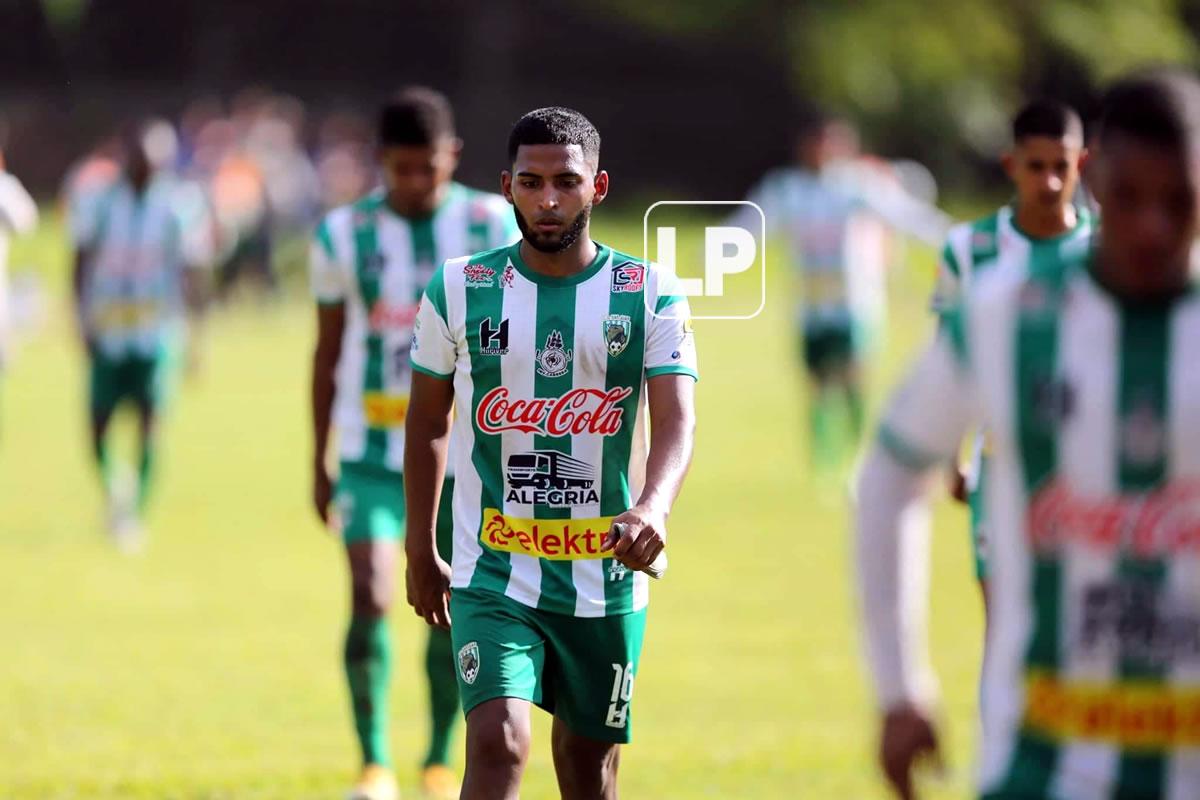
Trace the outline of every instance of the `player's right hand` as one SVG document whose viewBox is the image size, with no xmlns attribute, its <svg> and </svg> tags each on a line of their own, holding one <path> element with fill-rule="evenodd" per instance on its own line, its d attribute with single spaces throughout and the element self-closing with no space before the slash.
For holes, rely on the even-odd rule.
<svg viewBox="0 0 1200 800">
<path fill-rule="evenodd" d="M 889 784 L 900 800 L 915 800 L 916 796 L 912 779 L 913 766 L 921 759 L 930 759 L 939 769 L 942 762 L 937 736 L 933 722 L 923 711 L 910 704 L 904 704 L 890 709 L 884 717 L 879 756 L 882 769 Z"/>
<path fill-rule="evenodd" d="M 942 765 L 942 753 L 937 744 L 937 734 L 934 724 L 924 712 L 912 704 L 897 705 L 883 717 L 883 734 L 880 740 L 880 764 L 892 790 L 900 800 L 916 800 L 916 791 L 912 786 L 912 771 L 919 759 L 928 759 L 940 770 Z"/>
<path fill-rule="evenodd" d="M 430 626 L 446 629 L 450 627 L 449 603 L 451 570 L 450 566 L 434 552 L 427 557 L 414 558 L 410 552 L 406 568 L 406 580 L 407 600 L 416 615 L 423 618 Z"/>
</svg>

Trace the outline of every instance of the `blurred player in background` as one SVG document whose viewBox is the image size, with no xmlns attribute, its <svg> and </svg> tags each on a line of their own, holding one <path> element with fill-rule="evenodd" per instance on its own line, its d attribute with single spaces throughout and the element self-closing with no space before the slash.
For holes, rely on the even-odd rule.
<svg viewBox="0 0 1200 800">
<path fill-rule="evenodd" d="M 37 225 L 38 213 L 36 204 L 19 180 L 7 170 L 5 155 L 7 131 L 5 122 L 0 118 L 0 372 L 4 368 L 11 344 L 9 296 L 7 263 L 10 238 L 30 232 Z"/>
<path fill-rule="evenodd" d="M 955 309 L 974 278 L 998 263 L 1020 263 L 1026 259 L 1042 258 L 1043 251 L 1070 253 L 1088 249 L 1093 228 L 1090 209 L 1073 204 L 1085 153 L 1082 122 L 1074 109 L 1056 101 L 1040 100 L 1025 105 L 1012 121 L 1012 146 L 1003 157 L 1003 165 L 1017 192 L 1014 201 L 984 218 L 952 228 L 942 253 L 932 306 L 940 316 Z M 986 435 L 979 431 L 972 446 L 970 464 L 964 473 L 955 457 L 951 467 L 951 492 L 957 499 L 969 502 L 971 532 L 977 576 L 986 602 L 986 537 L 983 530 L 983 479 L 988 448 Z"/>
<path fill-rule="evenodd" d="M 200 270 L 205 264 L 189 263 L 184 220 L 178 214 L 176 182 L 161 170 L 174 158 L 173 144 L 158 121 L 148 121 L 126 127 L 121 138 L 121 171 L 115 180 L 81 195 L 70 212 L 70 228 L 75 250 L 74 286 L 78 329 L 86 349 L 90 370 L 90 416 L 93 448 L 108 501 L 111 533 L 122 548 L 137 548 L 141 537 L 140 521 L 149 496 L 156 454 L 156 429 L 172 356 L 180 342 L 182 315 L 187 306 L 196 306 L 201 293 Z M 135 493 L 120 482 L 111 457 L 107 434 L 112 415 L 125 400 L 134 403 L 139 417 L 140 449 Z"/>
<path fill-rule="evenodd" d="M 802 298 L 798 313 L 800 329 L 799 342 L 811 390 L 810 425 L 814 465 L 826 476 L 835 472 L 858 441 L 864 418 L 862 359 L 872 337 L 879 332 L 885 308 L 889 234 L 892 229 L 914 236 L 933 247 L 940 245 L 950 220 L 933 206 L 909 194 L 881 162 L 859 158 L 857 135 L 847 122 L 813 110 L 797 135 L 797 164 L 770 171 L 748 195 L 765 213 L 769 233 L 788 242 L 791 260 L 800 275 Z M 839 417 L 844 417 L 849 425 L 838 425 Z M 851 446 L 846 448 L 848 427 Z"/>
<path fill-rule="evenodd" d="M 409 401 L 410 371 L 409 351 L 418 302 L 437 265 L 445 259 L 510 243 L 519 236 L 506 202 L 500 196 L 471 190 L 452 181 L 461 149 L 448 100 L 432 90 L 410 87 L 381 109 L 377 155 L 384 186 L 352 204 L 335 209 L 319 225 L 311 251 L 312 284 L 318 305 L 318 339 L 313 361 L 312 408 L 315 444 L 313 498 L 319 517 L 339 527 L 346 546 L 352 581 L 352 614 L 345 641 L 344 662 L 364 768 L 351 797 L 357 800 L 381 800 L 397 797 L 387 733 L 391 651 L 387 614 L 393 602 L 397 555 L 405 524 L 404 463 L 404 423 Z M 458 797 L 457 781 L 448 768 L 452 725 L 458 713 L 458 695 L 449 633 L 430 628 L 425 664 L 430 693 L 431 735 L 422 778 L 425 793 L 435 797 Z M 437 523 L 440 552 L 450 558 L 450 477 Z M 326 464 L 331 428 L 337 432 L 340 469 L 335 489 Z"/>
<path fill-rule="evenodd" d="M 607 196 L 608 174 L 599 169 L 600 134 L 581 113 L 566 108 L 542 108 L 522 116 L 510 133 L 503 187 L 524 235 L 518 244 L 448 261 L 435 274 L 421 303 L 412 354 L 414 371 L 406 456 L 409 602 L 432 625 L 452 628 L 463 707 L 467 715 L 467 762 L 462 797 L 468 800 L 516 799 L 530 746 L 530 706 L 535 703 L 554 714 L 552 751 L 561 796 L 567 800 L 615 799 L 620 744 L 631 740 L 631 703 L 645 626 L 649 567 L 665 546 L 666 520 L 690 462 L 694 427 L 695 348 L 686 298 L 672 291 L 660 270 L 590 240 L 590 213 Z M 455 473 L 453 572 L 435 546 L 435 518 L 451 501 L 441 483 L 451 450 Z M 617 523 L 630 530 L 616 537 Z"/>
<path fill-rule="evenodd" d="M 859 483 L 856 556 L 870 663 L 883 716 L 880 760 L 899 797 L 914 797 L 910 768 L 918 757 L 937 754 L 932 718 L 937 686 L 929 667 L 924 623 L 928 591 L 928 519 L 923 506 L 928 474 L 956 453 L 967 426 L 981 422 L 993 438 L 984 512 L 989 529 L 990 615 L 983 685 L 980 793 L 987 800 L 1048 800 L 1052 798 L 1139 798 L 1171 800 L 1200 797 L 1200 757 L 1196 747 L 1200 702 L 1200 541 L 1196 510 L 1200 475 L 1200 363 L 1192 349 L 1200 337 L 1200 300 L 1191 275 L 1200 223 L 1200 84 L 1192 73 L 1159 71 L 1122 80 L 1106 93 L 1086 172 L 1103 217 L 1094 248 L 1028 247 L 1013 251 L 975 280 L 957 310 L 946 315 L 938 335 L 894 395 Z"/>
</svg>

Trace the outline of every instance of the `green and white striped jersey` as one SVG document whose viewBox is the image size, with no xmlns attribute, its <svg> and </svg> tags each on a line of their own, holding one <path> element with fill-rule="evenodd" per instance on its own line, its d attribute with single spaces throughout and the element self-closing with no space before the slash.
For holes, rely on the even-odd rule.
<svg viewBox="0 0 1200 800">
<path fill-rule="evenodd" d="M 630 613 L 647 606 L 647 577 L 603 556 L 599 548 L 614 516 L 629 509 L 641 491 L 648 448 L 646 380 L 663 373 L 696 376 L 696 356 L 687 300 L 668 289 L 668 274 L 600 244 L 595 262 L 577 275 L 557 279 L 534 272 L 522 262 L 519 244 L 446 262 L 429 284 L 419 312 L 412 356 L 414 369 L 454 381 L 455 413 L 450 459 L 456 466 L 453 514 L 455 530 L 452 586 L 501 593 L 528 606 L 564 615 L 598 617 Z"/>
<path fill-rule="evenodd" d="M 338 434 L 340 460 L 398 471 L 403 470 L 404 428 L 411 377 L 409 350 L 419 300 L 437 265 L 446 259 L 516 241 L 520 237 L 512 210 L 503 197 L 452 184 L 447 198 L 430 218 L 404 218 L 391 211 L 380 188 L 354 203 L 332 210 L 318 226 L 310 254 L 312 291 L 319 303 L 346 304 L 346 320 L 337 372 L 333 422 Z"/>
<path fill-rule="evenodd" d="M 1083 207 L 1077 207 L 1077 221 L 1075 227 L 1059 236 L 1039 239 L 1028 236 L 1015 223 L 1015 209 L 1011 206 L 1003 206 L 992 214 L 970 223 L 959 224 L 950 229 L 939 263 L 937 281 L 932 300 L 932 309 L 939 314 L 955 306 L 969 287 L 977 272 L 984 271 L 1002 259 L 1024 259 L 1030 257 L 1033 251 L 1045 249 L 1059 252 L 1068 256 L 1077 255 L 1087 249 L 1094 228 L 1091 212 Z"/>
<path fill-rule="evenodd" d="M 979 420 L 991 431 L 994 448 L 984 489 L 990 549 L 990 617 L 982 693 L 983 739 L 980 779 L 984 798 L 1200 798 L 1200 361 L 1191 349 L 1200 338 L 1200 295 L 1192 292 L 1167 305 L 1132 305 L 1117 300 L 1091 278 L 1088 252 L 1074 257 L 1043 248 L 1003 262 L 980 279 L 893 399 L 881 431 L 881 442 L 896 458 L 919 465 L 952 456 L 967 424 Z"/>
<path fill-rule="evenodd" d="M 1005 205 L 992 214 L 975 221 L 954 226 L 949 232 L 940 258 L 937 281 L 931 303 L 933 310 L 940 315 L 956 307 L 978 273 L 985 272 L 1000 261 L 1022 265 L 1036 253 L 1038 258 L 1049 257 L 1058 254 L 1068 258 L 1077 257 L 1088 249 L 1094 229 L 1091 211 L 1078 206 L 1075 227 L 1059 236 L 1038 239 L 1028 236 L 1015 224 L 1015 207 Z M 986 436 L 981 432 L 975 439 L 968 471 L 968 478 L 974 492 L 981 472 L 983 458 L 987 449 Z"/>
</svg>

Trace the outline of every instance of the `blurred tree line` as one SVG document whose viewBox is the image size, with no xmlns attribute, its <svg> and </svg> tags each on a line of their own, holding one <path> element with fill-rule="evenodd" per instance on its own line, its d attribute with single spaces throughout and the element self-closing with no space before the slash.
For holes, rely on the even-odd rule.
<svg viewBox="0 0 1200 800">
<path fill-rule="evenodd" d="M 1198 0 L 808 0 L 610 0 L 614 7 L 635 23 L 674 36 L 718 41 L 732 29 L 758 30 L 764 49 L 789 71 L 798 97 L 809 99 L 860 124 L 866 145 L 880 154 L 916 156 L 941 176 L 971 179 L 980 171 L 996 173 L 995 153 L 1006 144 L 1009 116 L 1024 98 L 1048 95 L 1071 103 L 1088 119 L 1103 83 L 1123 71 L 1149 64 L 1196 64 L 1200 12 Z"/>
</svg>

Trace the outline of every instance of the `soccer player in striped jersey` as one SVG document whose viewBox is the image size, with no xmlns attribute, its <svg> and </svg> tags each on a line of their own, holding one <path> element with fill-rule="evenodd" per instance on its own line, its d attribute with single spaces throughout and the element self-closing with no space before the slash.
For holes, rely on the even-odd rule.
<svg viewBox="0 0 1200 800">
<path fill-rule="evenodd" d="M 182 329 L 184 308 L 197 306 L 202 295 L 201 268 L 208 266 L 194 259 L 187 246 L 187 232 L 178 202 L 178 183 L 165 171 L 171 148 L 164 147 L 158 122 L 143 121 L 127 126 L 121 134 L 122 165 L 116 178 L 80 197 L 70 213 L 70 231 L 75 249 L 74 289 L 77 327 L 89 361 L 91 443 L 109 506 L 111 534 L 122 549 L 133 550 L 141 544 L 141 517 L 149 497 L 157 451 L 157 427 Z M 109 425 L 118 407 L 127 401 L 135 406 L 139 418 L 140 450 L 136 495 L 125 492 L 116 476 L 108 440 Z"/>
<path fill-rule="evenodd" d="M 1200 83 L 1191 72 L 1150 72 L 1119 81 L 1105 96 L 1086 173 L 1103 218 L 1093 250 L 1033 250 L 1015 255 L 978 279 L 889 403 L 879 437 L 859 480 L 856 553 L 871 667 L 883 717 L 881 763 L 900 797 L 913 797 L 910 773 L 914 760 L 937 749 L 931 711 L 937 690 L 928 665 L 923 619 L 928 591 L 928 526 L 922 513 L 926 472 L 953 454 L 967 425 L 980 421 L 994 436 L 984 511 L 989 525 L 990 615 L 984 676 L 979 791 L 985 800 L 1127 798 L 1175 800 L 1200 797 L 1200 366 L 1192 347 L 1200 337 L 1200 301 L 1191 274 L 1200 222 Z"/>
<path fill-rule="evenodd" d="M 782 237 L 801 284 L 802 297 L 797 309 L 798 338 L 809 389 L 810 452 L 819 475 L 831 477 L 842 467 L 846 455 L 856 450 L 860 439 L 865 407 L 863 367 L 872 341 L 880 332 L 884 318 L 888 240 L 893 230 L 919 238 L 933 248 L 939 246 L 949 226 L 949 218 L 937 209 L 907 192 L 897 179 L 860 157 L 856 131 L 845 121 L 813 109 L 798 134 L 795 165 L 770 171 L 748 195 L 763 210 L 770 235 Z M 750 208 L 737 215 L 735 223 L 751 229 L 757 223 Z"/>
<path fill-rule="evenodd" d="M 1093 229 L 1090 210 L 1073 203 L 1085 154 L 1082 121 L 1074 110 L 1058 101 L 1038 100 L 1026 104 L 1012 120 L 1012 146 L 1001 161 L 1016 190 L 1014 201 L 984 218 L 952 227 L 942 253 L 932 305 L 938 316 L 955 309 L 974 278 L 1000 262 L 1039 257 L 1043 249 L 1069 254 L 1088 248 Z M 986 537 L 983 530 L 982 481 L 986 470 L 987 436 L 978 431 L 973 442 L 968 468 L 963 472 L 956 456 L 951 466 L 951 493 L 956 499 L 968 502 L 976 575 L 986 598 Z"/>
<path fill-rule="evenodd" d="M 313 498 L 318 515 L 338 528 L 345 544 L 352 581 L 352 614 L 345 641 L 344 663 L 364 769 L 351 798 L 385 800 L 397 796 L 387 737 L 391 645 L 386 616 L 393 601 L 396 563 L 405 517 L 403 477 L 404 421 L 409 401 L 409 351 L 418 302 L 437 265 L 447 258 L 512 242 L 519 236 L 505 200 L 498 195 L 475 191 L 451 181 L 461 150 L 448 100 L 430 89 L 409 88 L 385 105 L 380 113 L 378 158 L 384 185 L 358 201 L 330 212 L 318 227 L 311 251 L 312 283 L 318 306 L 318 340 L 314 357 L 312 395 L 315 446 Z M 458 696 L 449 633 L 431 629 L 424 663 L 430 691 L 431 737 L 422 772 L 423 791 L 430 797 L 457 797 L 457 780 L 448 768 L 452 726 L 458 714 Z M 331 427 L 337 432 L 340 469 L 335 488 L 326 466 Z M 450 523 L 448 502 L 438 522 L 440 552 L 449 557 Z"/>
<path fill-rule="evenodd" d="M 511 131 L 502 185 L 524 235 L 521 243 L 446 262 L 428 286 L 419 311 L 406 457 L 409 601 L 430 624 L 451 627 L 467 729 L 467 762 L 462 798 L 516 798 L 530 743 L 530 705 L 537 704 L 553 714 L 553 755 L 562 798 L 615 798 L 619 744 L 630 741 L 631 704 L 649 598 L 646 573 L 666 544 L 666 520 L 690 462 L 694 423 L 695 348 L 686 299 L 671 289 L 670 275 L 589 238 L 590 212 L 607 194 L 610 176 L 598 167 L 600 136 L 583 114 L 564 108 L 542 108 L 524 115 Z M 457 472 L 453 496 L 455 537 L 452 568 L 436 555 L 433 530 L 447 459 Z"/>
</svg>

